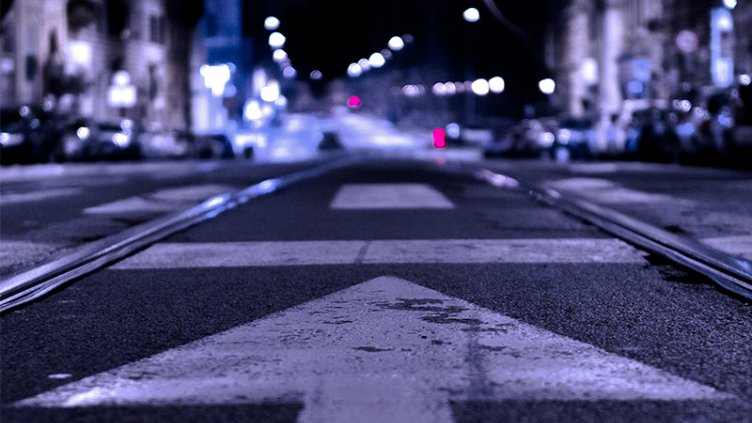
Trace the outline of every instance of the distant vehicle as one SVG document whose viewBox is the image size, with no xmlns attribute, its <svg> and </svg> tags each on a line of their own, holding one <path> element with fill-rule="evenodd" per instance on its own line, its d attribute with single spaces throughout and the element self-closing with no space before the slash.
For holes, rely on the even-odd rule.
<svg viewBox="0 0 752 423">
<path fill-rule="evenodd" d="M 211 133 L 207 134 L 199 134 L 194 137 L 195 143 L 193 150 L 195 155 L 201 159 L 213 159 L 217 158 L 228 159 L 235 157 L 234 146 L 233 142 L 225 133 Z"/>
<path fill-rule="evenodd" d="M 557 159 L 574 159 L 579 160 L 592 158 L 591 146 L 594 142 L 596 136 L 593 119 L 581 117 L 564 117 L 557 123 L 556 137 L 552 147 L 552 151 Z"/>
<path fill-rule="evenodd" d="M 60 140 L 61 133 L 56 116 L 46 111 L 28 106 L 17 107 L 0 109 L 0 160 L 4 164 L 16 163 L 20 164 L 37 163 L 43 163 L 61 160 L 63 156 L 62 147 Z"/>
<path fill-rule="evenodd" d="M 142 157 L 141 137 L 143 132 L 134 121 L 129 119 L 124 119 L 118 122 L 95 122 L 86 118 L 77 118 L 67 124 L 63 137 L 63 142 L 66 159 L 77 161 L 100 160 L 135 160 Z"/>
<path fill-rule="evenodd" d="M 733 112 L 734 124 L 728 133 L 729 147 L 729 153 L 732 158 L 732 164 L 740 164 L 746 167 L 752 167 L 752 85 L 744 85 L 739 87 L 738 96 L 732 107 Z"/>
</svg>

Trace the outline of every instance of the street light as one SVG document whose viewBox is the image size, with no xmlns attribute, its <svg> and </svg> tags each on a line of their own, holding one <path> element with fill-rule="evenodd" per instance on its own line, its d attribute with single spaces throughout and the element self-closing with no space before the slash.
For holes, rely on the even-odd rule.
<svg viewBox="0 0 752 423">
<path fill-rule="evenodd" d="M 280 24 L 280 20 L 274 16 L 270 16 L 265 19 L 264 24 L 265 29 L 273 31 L 277 29 L 279 29 L 278 28 Z"/>
<path fill-rule="evenodd" d="M 391 50 L 395 51 L 399 51 L 403 49 L 405 45 L 404 41 L 401 37 L 397 36 L 392 36 L 388 42 L 388 46 Z"/>
<path fill-rule="evenodd" d="M 477 8 L 472 7 L 467 9 L 463 12 L 463 18 L 468 22 L 472 23 L 477 22 L 480 18 L 480 14 Z"/>
<path fill-rule="evenodd" d="M 543 94 L 550 95 L 554 93 L 556 86 L 554 79 L 548 78 L 547 78 L 540 80 L 538 85 L 540 90 Z"/>
<path fill-rule="evenodd" d="M 274 32 L 269 35 L 268 42 L 271 47 L 277 49 L 279 49 L 283 47 L 286 41 L 286 37 L 282 34 L 279 32 Z"/>
</svg>

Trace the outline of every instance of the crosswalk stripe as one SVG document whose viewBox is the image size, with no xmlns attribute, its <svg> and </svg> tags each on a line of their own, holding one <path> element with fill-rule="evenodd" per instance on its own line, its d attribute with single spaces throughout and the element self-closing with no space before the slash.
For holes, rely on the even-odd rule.
<svg viewBox="0 0 752 423">
<path fill-rule="evenodd" d="M 115 214 L 149 212 L 164 212 L 173 210 L 177 207 L 187 204 L 200 202 L 214 195 L 228 192 L 232 190 L 228 186 L 220 185 L 209 184 L 205 185 L 201 185 L 164 189 L 140 196 L 130 197 L 83 209 L 85 214 Z"/>
<path fill-rule="evenodd" d="M 23 203 L 41 201 L 49 199 L 79 195 L 83 190 L 79 188 L 54 188 L 30 192 L 17 193 L 15 192 L 4 193 L 0 199 L 0 203 L 4 206 Z"/>
<path fill-rule="evenodd" d="M 232 404 L 300 401 L 305 405 L 298 422 L 452 422 L 450 401 L 494 400 L 629 401 L 721 400 L 735 397 L 715 389 L 522 322 L 399 278 L 383 276 L 162 353 L 71 383 L 13 404 L 18 407 L 69 407 L 188 404 Z"/>
<path fill-rule="evenodd" d="M 737 255 L 737 256 L 747 260 L 752 260 L 752 235 L 739 235 L 735 236 L 719 237 L 706 238 L 701 241 L 717 249 L 732 255 Z"/>
<path fill-rule="evenodd" d="M 348 184 L 341 186 L 330 206 L 334 209 L 448 209 L 455 207 L 445 196 L 433 188 L 425 184 L 409 183 L 401 183 L 397 184 Z"/>
<path fill-rule="evenodd" d="M 615 239 L 471 239 L 467 240 L 443 239 L 439 240 L 407 240 L 341 241 L 251 242 L 188 243 L 160 243 L 115 265 L 114 269 L 183 268 L 208 267 L 283 266 L 341 264 L 438 263 L 456 264 L 463 263 L 646 263 L 642 253 L 622 241 Z"/>
<path fill-rule="evenodd" d="M 575 193 L 597 202 L 605 204 L 648 204 L 669 203 L 677 205 L 688 206 L 695 205 L 692 201 L 668 195 L 652 193 L 626 188 L 606 179 L 577 177 L 551 181 L 544 184 L 547 187 Z"/>
</svg>

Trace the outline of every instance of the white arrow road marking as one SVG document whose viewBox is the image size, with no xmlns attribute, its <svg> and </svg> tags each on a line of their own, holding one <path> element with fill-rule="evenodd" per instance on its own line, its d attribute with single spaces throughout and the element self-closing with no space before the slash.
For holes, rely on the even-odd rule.
<svg viewBox="0 0 752 423">
<path fill-rule="evenodd" d="M 413 209 L 417 208 L 444 209 L 450 209 L 455 206 L 443 195 L 428 185 L 412 183 L 400 183 L 396 184 L 345 184 L 338 191 L 330 206 L 334 209 Z"/>
<path fill-rule="evenodd" d="M 28 407 L 75 407 L 113 405 L 230 404 L 299 400 L 305 405 L 298 422 L 451 422 L 450 400 L 709 400 L 734 398 L 712 388 L 544 330 L 407 281 L 391 277 L 380 277 L 258 320 L 115 369 L 97 374 L 16 403 Z"/>
<path fill-rule="evenodd" d="M 612 239 L 511 239 L 489 240 L 460 240 L 446 239 L 440 240 L 327 241 L 269 242 L 179 243 L 160 243 L 115 265 L 113 269 L 194 268 L 264 266 L 319 265 L 332 264 L 437 263 L 455 264 L 468 263 L 646 263 L 642 253 L 620 240 Z"/>
<path fill-rule="evenodd" d="M 138 196 L 126 198 L 84 209 L 84 214 L 115 214 L 141 212 L 163 212 L 170 211 L 179 206 L 187 204 L 200 202 L 214 195 L 225 193 L 231 191 L 231 188 L 221 185 L 206 184 L 208 185 L 201 185 L 166 189 L 157 191 L 144 196 Z"/>
</svg>

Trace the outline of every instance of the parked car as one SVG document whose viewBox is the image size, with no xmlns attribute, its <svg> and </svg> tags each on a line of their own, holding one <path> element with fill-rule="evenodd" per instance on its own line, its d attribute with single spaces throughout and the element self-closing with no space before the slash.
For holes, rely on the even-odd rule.
<svg viewBox="0 0 752 423">
<path fill-rule="evenodd" d="M 0 112 L 0 161 L 5 164 L 16 163 L 42 163 L 61 160 L 63 155 L 61 140 L 61 132 L 55 114 L 29 106 L 3 108 Z"/>
<path fill-rule="evenodd" d="M 137 123 L 129 119 L 125 119 L 115 122 L 95 122 L 86 118 L 77 118 L 69 121 L 63 136 L 63 142 L 66 160 L 135 160 L 142 157 L 141 139 L 143 132 Z"/>
<path fill-rule="evenodd" d="M 220 158 L 227 159 L 234 158 L 235 155 L 233 142 L 225 133 L 209 133 L 195 136 L 194 154 L 201 159 L 209 159 Z"/>
<path fill-rule="evenodd" d="M 553 155 L 557 160 L 565 160 L 574 159 L 578 160 L 589 159 L 592 157 L 591 146 L 595 141 L 595 136 L 594 119 L 583 117 L 562 117 L 557 124 L 556 136 L 555 140 L 551 148 Z"/>
</svg>

